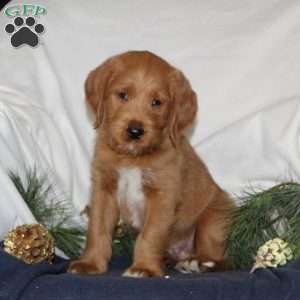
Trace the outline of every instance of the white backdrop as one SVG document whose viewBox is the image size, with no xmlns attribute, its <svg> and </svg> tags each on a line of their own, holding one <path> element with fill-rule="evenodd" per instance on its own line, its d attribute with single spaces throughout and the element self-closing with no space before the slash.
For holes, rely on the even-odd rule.
<svg viewBox="0 0 300 300">
<path fill-rule="evenodd" d="M 163 57 L 183 71 L 190 80 L 199 97 L 199 112 L 195 129 L 191 138 L 191 142 L 208 166 L 213 176 L 220 185 L 232 194 L 238 193 L 250 185 L 268 187 L 281 180 L 288 179 L 300 180 L 300 0 L 266 0 L 262 1 L 242 0 L 221 0 L 159 1 L 127 0 L 117 1 L 101 0 L 79 1 L 63 0 L 39 1 L 31 0 L 30 4 L 39 4 L 46 7 L 48 14 L 36 20 L 45 26 L 40 45 L 34 49 L 26 45 L 16 49 L 12 47 L 4 27 L 13 20 L 1 14 L 0 19 L 0 224 L 0 238 L 11 228 L 18 224 L 32 222 L 33 218 L 8 178 L 7 169 L 23 171 L 25 166 L 36 166 L 40 172 L 47 172 L 64 192 L 70 196 L 78 213 L 87 203 L 89 196 L 89 170 L 95 133 L 84 101 L 83 84 L 88 72 L 108 57 L 119 52 L 135 49 L 147 49 Z"/>
</svg>

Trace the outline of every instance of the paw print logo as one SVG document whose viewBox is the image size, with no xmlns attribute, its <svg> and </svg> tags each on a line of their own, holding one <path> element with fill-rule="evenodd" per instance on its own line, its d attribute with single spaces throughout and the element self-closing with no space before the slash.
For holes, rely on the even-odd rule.
<svg viewBox="0 0 300 300">
<path fill-rule="evenodd" d="M 44 31 L 44 26 L 41 24 L 36 24 L 35 18 L 31 17 L 27 17 L 24 23 L 24 18 L 20 17 L 16 17 L 14 20 L 13 24 L 7 24 L 5 28 L 5 31 L 9 34 L 11 34 L 11 42 L 12 46 L 17 48 L 18 47 L 24 44 L 26 44 L 32 47 L 34 47 L 38 45 L 39 41 L 39 35 L 43 33 Z"/>
</svg>

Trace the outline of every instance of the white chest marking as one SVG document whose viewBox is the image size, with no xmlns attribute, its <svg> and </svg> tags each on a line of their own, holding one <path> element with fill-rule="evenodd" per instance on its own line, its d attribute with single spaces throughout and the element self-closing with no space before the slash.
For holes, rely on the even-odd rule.
<svg viewBox="0 0 300 300">
<path fill-rule="evenodd" d="M 119 207 L 126 206 L 127 209 L 130 215 L 130 219 L 131 225 L 137 229 L 141 227 L 143 223 L 144 207 L 144 198 L 142 182 L 142 173 L 141 169 L 137 168 L 121 168 L 119 171 L 119 176 L 117 194 L 118 201 Z"/>
</svg>

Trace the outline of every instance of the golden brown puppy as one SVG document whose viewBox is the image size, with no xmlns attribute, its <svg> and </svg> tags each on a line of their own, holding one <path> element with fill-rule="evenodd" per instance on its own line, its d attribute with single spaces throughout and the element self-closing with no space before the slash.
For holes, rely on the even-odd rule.
<svg viewBox="0 0 300 300">
<path fill-rule="evenodd" d="M 197 109 L 196 95 L 184 75 L 165 61 L 152 53 L 144 51 L 132 51 L 110 58 L 90 73 L 86 81 L 86 97 L 96 114 L 97 139 L 92 170 L 92 193 L 89 214 L 89 222 L 86 248 L 81 258 L 71 263 L 69 271 L 84 274 L 102 273 L 106 271 L 112 252 L 111 247 L 113 232 L 119 216 L 139 232 L 135 246 L 133 264 L 123 275 L 138 277 L 163 276 L 163 261 L 168 256 L 177 262 L 177 268 L 185 272 L 198 271 L 207 268 L 222 266 L 224 262 L 224 244 L 232 202 L 214 181 L 203 163 L 196 154 L 183 133 L 195 118 Z"/>
</svg>

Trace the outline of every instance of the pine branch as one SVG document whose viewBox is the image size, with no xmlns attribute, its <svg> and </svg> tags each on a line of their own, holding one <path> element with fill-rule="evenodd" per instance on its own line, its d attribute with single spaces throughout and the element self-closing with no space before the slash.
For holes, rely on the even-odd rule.
<svg viewBox="0 0 300 300">
<path fill-rule="evenodd" d="M 9 176 L 27 205 L 38 222 L 44 225 L 49 231 L 53 237 L 58 248 L 62 250 L 65 254 L 71 258 L 76 258 L 81 254 L 83 245 L 85 240 L 85 230 L 82 228 L 69 227 L 66 225 L 72 218 L 70 206 L 66 200 L 56 200 L 53 186 L 48 183 L 48 179 L 46 175 L 38 177 L 36 169 L 32 170 L 27 170 L 25 176 L 25 181 L 24 183 L 19 175 L 13 172 L 9 172 Z"/>
<path fill-rule="evenodd" d="M 71 259 L 78 258 L 81 254 L 82 250 L 82 246 L 85 240 L 84 235 L 85 237 L 85 231 L 77 228 L 67 228 L 60 226 L 56 226 L 58 227 L 54 227 L 49 230 L 55 241 L 56 245 L 59 249 L 63 249 L 64 253 L 68 253 L 68 255 Z"/>
<path fill-rule="evenodd" d="M 267 241 L 274 238 L 279 237 L 288 242 L 295 250 L 294 256 L 298 256 L 300 252 L 300 184 L 292 182 L 287 182 L 275 186 L 267 190 L 259 191 L 253 189 L 250 191 L 245 191 L 244 195 L 240 199 L 242 205 L 235 210 L 229 236 L 227 242 L 227 254 L 231 261 L 233 267 L 237 269 L 250 267 L 253 263 L 253 259 L 259 247 Z"/>
<path fill-rule="evenodd" d="M 135 235 L 133 234 L 125 228 L 122 228 L 121 232 L 115 234 L 113 239 L 112 248 L 113 256 L 121 256 L 132 257 L 134 247 Z"/>
</svg>

